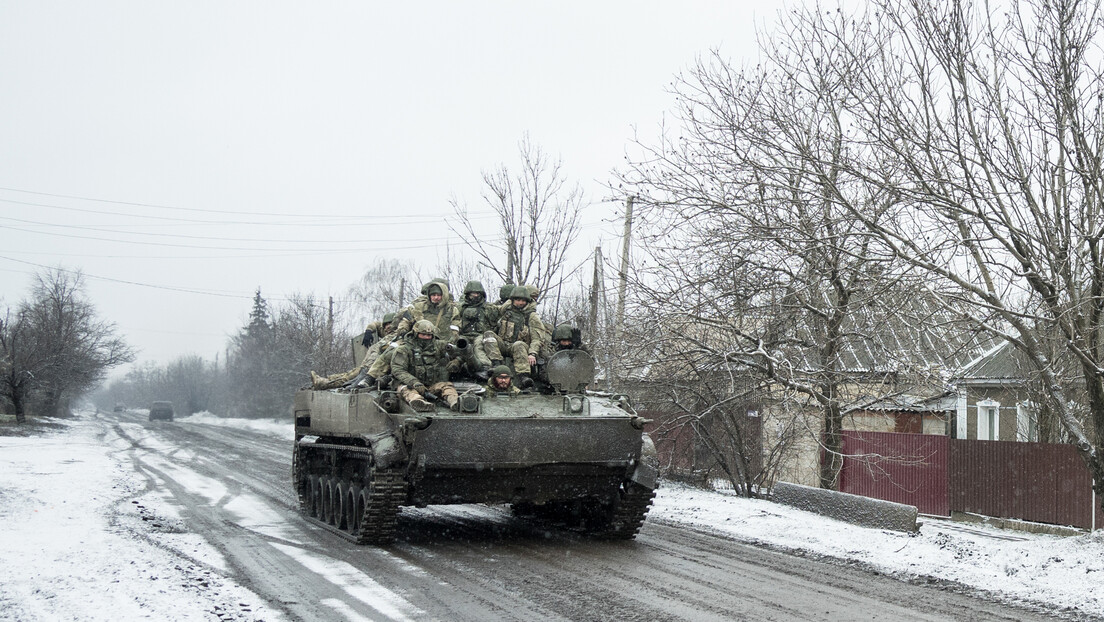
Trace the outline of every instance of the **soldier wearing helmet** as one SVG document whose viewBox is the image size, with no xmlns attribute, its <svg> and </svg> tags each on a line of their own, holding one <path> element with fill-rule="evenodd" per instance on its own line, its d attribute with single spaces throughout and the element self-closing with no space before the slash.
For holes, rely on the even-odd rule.
<svg viewBox="0 0 1104 622">
<path fill-rule="evenodd" d="M 474 280 L 468 282 L 465 287 L 460 312 L 459 335 L 472 344 L 470 357 L 467 361 L 469 372 L 486 380 L 493 364 L 502 360 L 502 356 L 499 351 L 494 331 L 499 318 L 499 308 L 487 302 L 485 290 L 480 282 Z"/>
<path fill-rule="evenodd" d="M 432 411 L 433 407 L 429 399 L 443 398 L 452 410 L 458 409 L 459 395 L 449 380 L 449 357 L 447 349 L 447 343 L 436 335 L 436 328 L 433 322 L 423 319 L 414 323 L 411 334 L 404 338 L 403 344 L 396 349 L 391 362 L 391 372 L 398 387 L 397 391 L 403 399 L 409 403 L 414 410 L 421 412 Z"/>
<path fill-rule="evenodd" d="M 589 350 L 582 344 L 580 331 L 569 324 L 561 324 L 556 327 L 551 336 L 551 346 L 553 352 L 574 349 L 589 352 Z"/>
<path fill-rule="evenodd" d="M 529 289 L 524 286 L 516 286 L 511 294 L 509 305 L 502 308 L 502 314 L 498 322 L 497 333 L 501 355 L 512 357 L 513 369 L 519 381 L 519 385 L 522 389 L 533 387 L 531 372 L 544 343 L 545 327 L 536 312 Z"/>
</svg>

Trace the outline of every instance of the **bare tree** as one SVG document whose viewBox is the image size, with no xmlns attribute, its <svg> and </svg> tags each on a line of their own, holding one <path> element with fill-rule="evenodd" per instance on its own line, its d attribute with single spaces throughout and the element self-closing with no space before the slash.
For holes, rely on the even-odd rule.
<svg viewBox="0 0 1104 622">
<path fill-rule="evenodd" d="M 94 305 L 85 297 L 82 273 L 53 268 L 37 274 L 29 298 L 22 302 L 14 314 L 9 308 L 0 324 L 0 372 L 0 395 L 12 403 L 19 422 L 24 420 L 28 405 L 41 414 L 52 416 L 67 410 L 69 400 L 94 388 L 102 381 L 109 369 L 133 360 L 133 351 L 115 332 L 114 325 L 98 317 Z"/>
<path fill-rule="evenodd" d="M 872 219 L 867 205 L 850 201 L 831 177 L 820 178 L 824 189 L 899 258 L 928 275 L 934 294 L 1019 350 L 1033 365 L 1047 393 L 1050 409 L 1077 446 L 1093 477 L 1095 491 L 1104 499 L 1104 215 L 1104 66 L 1099 49 L 1104 22 L 1099 1 L 1068 0 L 1011 2 L 998 8 L 982 2 L 931 3 L 901 0 L 882 0 L 868 13 L 859 16 L 803 11 L 794 34 L 807 40 L 835 41 L 836 56 L 829 60 L 848 76 L 838 87 L 849 92 L 847 143 L 863 155 L 849 160 L 846 177 L 882 186 L 892 218 Z M 1062 359 L 1076 362 L 1077 384 L 1063 382 Z M 1054 336 L 1059 336 L 1065 355 L 1054 356 Z M 1088 419 L 1080 419 L 1075 403 L 1085 403 Z"/>
<path fill-rule="evenodd" d="M 9 307 L 5 312 L 5 317 L 0 323 L 0 396 L 12 404 L 17 423 L 25 423 L 27 400 L 34 385 L 35 375 L 44 365 L 43 355 L 34 347 L 32 331 L 21 313 L 14 314 Z"/>
<path fill-rule="evenodd" d="M 406 305 L 411 297 L 416 294 L 421 285 L 417 272 L 411 264 L 394 259 L 377 259 L 349 289 L 348 294 L 349 301 L 352 307 L 363 310 L 367 315 L 359 318 L 356 328 L 363 330 L 367 322 L 380 319 L 387 313 L 397 311 Z"/>
<path fill-rule="evenodd" d="M 568 250 L 578 237 L 580 213 L 584 206 L 583 193 L 578 185 L 568 186 L 559 159 L 552 159 L 525 137 L 519 145 L 520 167 L 512 171 L 504 165 L 493 171 L 483 173 L 483 202 L 496 215 L 498 230 L 492 233 L 490 228 L 480 226 L 464 204 L 454 199 L 452 205 L 458 221 L 450 227 L 480 259 L 481 263 L 493 271 L 504 282 L 535 285 L 543 292 L 558 281 Z"/>
<path fill-rule="evenodd" d="M 831 52 L 814 42 L 783 38 L 766 52 L 772 63 L 753 70 L 735 71 L 716 54 L 676 80 L 674 90 L 679 102 L 678 140 L 663 137 L 656 147 L 638 143 L 642 154 L 621 177 L 621 187 L 637 195 L 642 229 L 636 288 L 642 306 L 655 310 L 655 321 L 686 346 L 717 363 L 727 363 L 761 379 L 763 391 L 769 384 L 807 396 L 819 411 L 821 424 L 810 435 L 823 443 L 819 485 L 835 489 L 842 464 L 843 407 L 857 396 L 848 390 L 858 366 L 872 363 L 849 355 L 859 343 L 863 351 L 878 347 L 877 333 L 888 317 L 882 303 L 887 291 L 907 289 L 908 273 L 893 269 L 893 253 L 854 218 L 836 194 L 866 210 L 868 219 L 878 223 L 885 212 L 886 190 L 863 179 L 843 176 L 856 152 L 848 143 L 846 115 L 852 95 L 837 85 L 845 78 L 834 64 L 810 62 L 818 56 L 831 59 Z M 722 403 L 740 398 L 740 392 L 709 390 Z M 835 192 L 826 191 L 824 179 L 831 180 Z M 701 379 L 702 364 L 691 365 Z"/>
</svg>

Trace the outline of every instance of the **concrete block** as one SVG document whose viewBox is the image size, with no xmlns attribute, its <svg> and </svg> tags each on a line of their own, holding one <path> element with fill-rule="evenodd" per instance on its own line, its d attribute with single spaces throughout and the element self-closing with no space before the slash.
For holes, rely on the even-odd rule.
<svg viewBox="0 0 1104 622">
<path fill-rule="evenodd" d="M 880 500 L 828 490 L 783 482 L 776 482 L 772 490 L 772 501 L 861 526 L 907 532 L 914 532 L 918 530 L 918 509 L 914 506 Z"/>
</svg>

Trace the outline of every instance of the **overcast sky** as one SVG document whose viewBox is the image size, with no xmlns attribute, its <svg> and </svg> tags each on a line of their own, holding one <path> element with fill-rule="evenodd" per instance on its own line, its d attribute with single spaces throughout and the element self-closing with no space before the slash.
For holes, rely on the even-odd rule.
<svg viewBox="0 0 1104 622">
<path fill-rule="evenodd" d="M 579 259 L 601 241 L 612 254 L 620 228 L 603 188 L 635 133 L 650 138 L 675 102 L 666 90 L 674 75 L 714 48 L 739 65 L 758 58 L 756 32 L 775 23 L 782 0 L 669 2 L 202 2 L 0 0 L 0 310 L 23 299 L 39 266 L 81 269 L 94 304 L 140 352 L 139 359 L 164 363 L 187 353 L 213 358 L 245 320 L 255 288 L 274 301 L 293 292 L 340 296 L 378 256 L 412 259 L 430 270 L 443 255 L 442 244 L 458 242 L 446 226 L 452 196 L 480 211 L 481 171 L 516 163 L 522 137 L 562 160 L 567 178 L 582 185 L 593 207 L 586 210 Z"/>
</svg>

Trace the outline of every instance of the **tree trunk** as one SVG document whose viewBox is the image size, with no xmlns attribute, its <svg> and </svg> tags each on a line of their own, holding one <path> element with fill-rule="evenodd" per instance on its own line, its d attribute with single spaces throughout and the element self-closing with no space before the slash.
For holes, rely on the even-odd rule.
<svg viewBox="0 0 1104 622">
<path fill-rule="evenodd" d="M 820 488 L 838 491 L 839 475 L 843 465 L 842 444 L 842 412 L 837 400 L 833 399 L 825 406 L 824 429 L 824 448 L 820 468 Z"/>
</svg>

